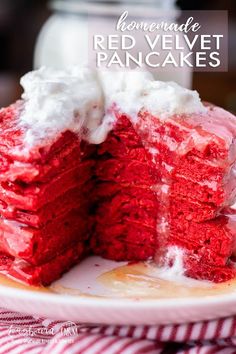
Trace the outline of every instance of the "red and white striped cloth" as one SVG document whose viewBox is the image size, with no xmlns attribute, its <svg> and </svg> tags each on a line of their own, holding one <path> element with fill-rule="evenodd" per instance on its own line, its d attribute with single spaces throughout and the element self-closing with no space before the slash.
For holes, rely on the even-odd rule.
<svg viewBox="0 0 236 354">
<path fill-rule="evenodd" d="M 194 353 L 205 354 L 216 353 L 225 354 L 236 353 L 236 317 L 202 322 L 193 324 L 154 326 L 118 326 L 88 325 L 68 321 L 63 322 L 47 319 L 38 318 L 1 309 L 0 312 L 0 354 L 27 354 L 113 354 L 154 354 L 163 353 L 196 354 Z"/>
</svg>

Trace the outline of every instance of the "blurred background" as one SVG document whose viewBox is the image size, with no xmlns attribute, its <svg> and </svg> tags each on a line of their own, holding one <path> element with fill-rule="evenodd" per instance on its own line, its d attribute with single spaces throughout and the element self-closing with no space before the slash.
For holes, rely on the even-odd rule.
<svg viewBox="0 0 236 354">
<path fill-rule="evenodd" d="M 0 106 L 7 105 L 16 99 L 20 97 L 21 89 L 18 83 L 19 78 L 26 72 L 32 69 L 34 52 L 36 40 L 40 30 L 47 19 L 51 16 L 52 12 L 46 0 L 0 0 L 0 46 L 1 50 L 0 61 Z M 199 91 L 202 99 L 213 102 L 229 110 L 236 112 L 236 0 L 180 0 L 176 2 L 180 9 L 187 10 L 228 10 L 229 18 L 229 65 L 228 72 L 197 72 L 193 73 L 193 88 Z M 162 1 L 164 5 L 167 0 L 157 0 L 158 4 Z M 64 0 L 67 5 L 71 0 Z M 50 48 L 53 52 L 53 47 L 56 43 Z"/>
</svg>

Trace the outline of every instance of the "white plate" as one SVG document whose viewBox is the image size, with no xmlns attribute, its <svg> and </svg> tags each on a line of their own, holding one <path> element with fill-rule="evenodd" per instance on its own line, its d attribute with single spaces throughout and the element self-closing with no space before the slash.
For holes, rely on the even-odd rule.
<svg viewBox="0 0 236 354">
<path fill-rule="evenodd" d="M 159 278 L 156 269 L 142 264 L 135 264 L 127 266 L 123 263 L 117 263 L 105 260 L 98 257 L 90 257 L 66 274 L 48 289 L 28 287 L 2 277 L 0 279 L 0 306 L 13 310 L 44 317 L 65 320 L 94 323 L 115 324 L 156 324 L 179 323 L 211 319 L 236 314 L 236 281 L 219 285 L 190 281 L 184 282 L 179 281 L 173 282 L 165 281 Z"/>
</svg>

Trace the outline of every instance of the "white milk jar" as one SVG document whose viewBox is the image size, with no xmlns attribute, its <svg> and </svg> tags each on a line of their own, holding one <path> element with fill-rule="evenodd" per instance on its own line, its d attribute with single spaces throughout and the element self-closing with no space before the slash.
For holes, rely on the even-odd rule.
<svg viewBox="0 0 236 354">
<path fill-rule="evenodd" d="M 36 43 L 34 59 L 34 68 L 38 68 L 42 66 L 47 66 L 59 69 L 63 69 L 71 65 L 86 65 L 89 61 L 89 27 L 91 18 L 98 19 L 98 23 L 102 21 L 103 27 L 107 26 L 108 31 L 124 11 L 128 11 L 133 17 L 142 19 L 142 14 L 148 11 L 152 14 L 157 14 L 163 12 L 168 15 L 166 19 L 170 21 L 175 21 L 179 13 L 174 0 L 126 0 L 120 1 L 112 0 L 108 1 L 102 0 L 55 0 L 48 3 L 53 12 L 42 28 Z M 187 88 L 191 88 L 192 80 L 192 69 L 188 67 L 184 67 L 174 71 L 158 69 L 155 71 L 155 75 L 159 80 L 170 81 L 174 81 Z M 164 19 L 156 17 L 156 21 Z"/>
</svg>

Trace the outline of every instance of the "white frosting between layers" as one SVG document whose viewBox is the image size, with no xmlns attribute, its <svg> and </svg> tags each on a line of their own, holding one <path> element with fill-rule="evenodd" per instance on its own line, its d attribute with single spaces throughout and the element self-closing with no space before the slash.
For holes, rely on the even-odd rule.
<svg viewBox="0 0 236 354">
<path fill-rule="evenodd" d="M 21 81 L 24 91 L 22 97 L 25 101 L 25 108 L 20 117 L 20 125 L 24 127 L 26 132 L 25 141 L 30 146 L 37 144 L 46 138 L 50 138 L 66 130 L 70 130 L 81 135 L 91 143 L 102 143 L 114 124 L 115 117 L 111 109 L 114 105 L 121 111 L 127 113 L 135 122 L 138 112 L 143 108 L 163 119 L 174 114 L 194 113 L 201 112 L 205 110 L 196 91 L 191 91 L 181 87 L 173 82 L 167 82 L 155 81 L 150 73 L 143 71 L 112 72 L 96 71 L 85 68 L 74 67 L 63 71 L 43 67 L 38 70 L 30 72 L 22 77 Z"/>
</svg>

